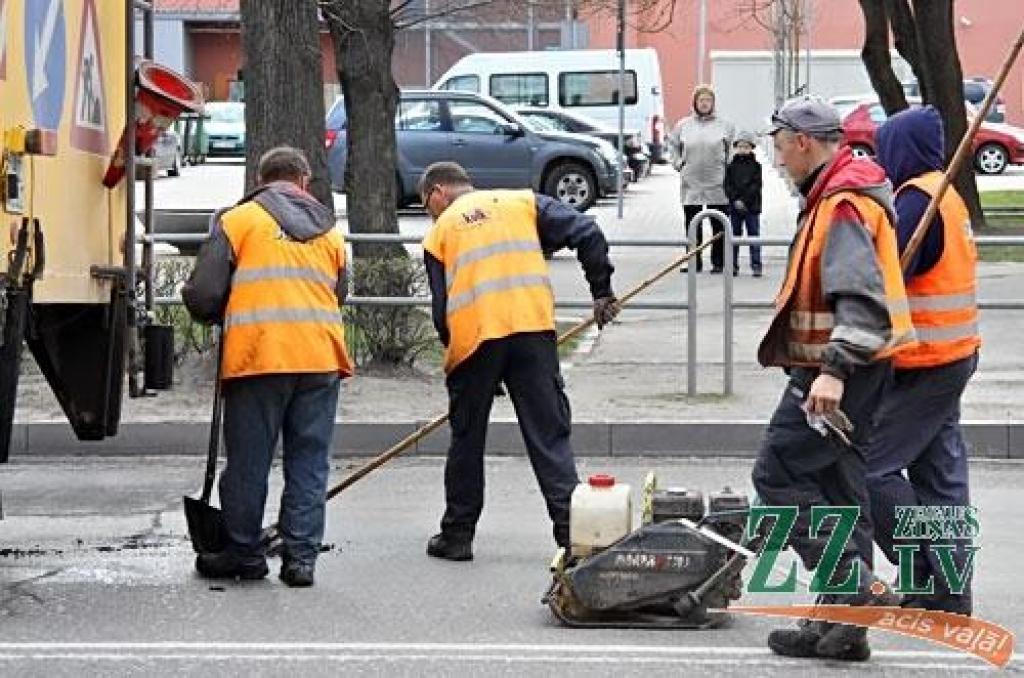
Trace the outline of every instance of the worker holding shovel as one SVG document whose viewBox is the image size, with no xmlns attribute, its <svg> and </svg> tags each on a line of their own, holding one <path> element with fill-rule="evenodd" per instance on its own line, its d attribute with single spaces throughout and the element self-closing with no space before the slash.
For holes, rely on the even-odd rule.
<svg viewBox="0 0 1024 678">
<path fill-rule="evenodd" d="M 555 542 L 569 547 L 569 503 L 578 480 L 570 438 L 571 425 L 570 408 L 563 390 L 556 344 L 553 295 L 544 253 L 568 247 L 576 250 L 594 298 L 594 316 L 599 328 L 613 319 L 619 308 L 611 286 L 612 266 L 604 236 L 592 218 L 586 217 L 553 199 L 526 191 L 476 191 L 463 167 L 445 161 L 428 167 L 420 182 L 420 198 L 435 222 L 424 238 L 424 255 L 433 301 L 433 321 L 446 348 L 445 366 L 452 437 L 445 470 L 446 510 L 441 520 L 441 532 L 428 540 L 428 555 L 458 561 L 471 560 L 476 524 L 483 507 L 485 436 L 496 387 L 504 381 L 516 411 L 526 447 L 553 522 Z"/>
<path fill-rule="evenodd" d="M 259 161 L 259 188 L 222 214 L 198 256 L 195 269 L 181 296 L 191 314 L 203 322 L 223 322 L 223 361 L 220 369 L 224 398 L 224 438 L 228 460 L 219 482 L 224 548 L 215 552 L 199 552 L 195 567 L 203 577 L 257 579 L 267 576 L 268 569 L 260 539 L 270 466 L 279 436 L 283 438 L 284 487 L 279 525 L 284 544 L 280 577 L 288 586 L 311 586 L 325 524 L 325 495 L 340 379 L 352 373 L 352 363 L 347 355 L 340 307 L 344 299 L 346 254 L 342 237 L 335 228 L 335 214 L 307 192 L 311 171 L 303 152 L 287 146 L 269 150 Z"/>
</svg>

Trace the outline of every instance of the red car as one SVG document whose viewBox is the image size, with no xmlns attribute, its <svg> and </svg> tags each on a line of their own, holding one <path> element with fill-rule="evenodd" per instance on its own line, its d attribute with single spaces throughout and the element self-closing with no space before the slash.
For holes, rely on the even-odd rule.
<svg viewBox="0 0 1024 678">
<path fill-rule="evenodd" d="M 975 137 L 973 145 L 975 166 L 981 174 L 1001 174 L 1009 164 L 1024 164 L 1024 130 L 1006 124 L 983 122 Z M 869 100 L 845 105 L 837 104 L 843 119 L 843 132 L 845 142 L 850 145 L 855 155 L 875 155 L 875 134 L 878 126 L 886 120 L 885 111 L 878 102 Z"/>
</svg>

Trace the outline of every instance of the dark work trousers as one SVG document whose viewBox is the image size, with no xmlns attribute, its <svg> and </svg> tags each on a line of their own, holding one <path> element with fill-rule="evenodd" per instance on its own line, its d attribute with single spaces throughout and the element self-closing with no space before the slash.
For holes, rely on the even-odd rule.
<svg viewBox="0 0 1024 678">
<path fill-rule="evenodd" d="M 729 214 L 729 206 L 725 204 L 721 205 L 688 205 L 683 206 L 684 214 L 684 237 L 687 237 L 687 230 L 693 217 L 705 207 L 718 210 L 727 215 Z M 712 268 L 716 270 L 724 269 L 724 241 L 720 239 L 711 245 L 711 258 Z M 695 227 L 695 247 L 699 247 L 704 241 L 704 219 Z M 713 236 L 723 232 L 723 226 L 719 221 L 708 218 L 706 220 L 711 226 Z M 693 258 L 696 262 L 697 271 L 702 271 L 702 252 Z"/>
<path fill-rule="evenodd" d="M 227 461 L 219 481 L 219 495 L 228 538 L 228 548 L 245 558 L 260 555 L 259 542 L 268 487 L 268 477 L 278 438 L 283 437 L 284 490 L 281 499 L 279 521 L 286 558 L 312 564 L 318 555 L 324 531 L 326 486 L 329 468 L 329 457 L 340 384 L 338 374 L 294 374 L 250 377 L 227 380 L 224 385 L 224 437 Z"/>
<path fill-rule="evenodd" d="M 441 521 L 442 532 L 457 539 L 472 539 L 484 503 L 484 453 L 489 416 L 498 383 L 504 382 L 515 410 L 531 464 L 538 481 L 554 526 L 555 541 L 565 547 L 569 541 L 569 513 L 571 494 L 579 482 L 570 441 L 571 413 L 560 373 L 555 334 L 551 332 L 513 334 L 505 338 L 486 341 L 466 360 L 455 368 L 447 377 L 450 405 L 451 442 L 445 469 L 446 510 Z"/>
<path fill-rule="evenodd" d="M 733 236 L 740 237 L 744 235 L 744 228 L 748 237 L 758 237 L 760 233 L 760 214 L 746 212 L 740 213 L 734 207 L 730 214 Z M 756 272 L 762 271 L 761 245 L 750 245 L 750 257 L 751 271 Z M 733 245 L 733 264 L 734 270 L 739 271 L 740 247 Z"/>
<path fill-rule="evenodd" d="M 879 409 L 867 454 L 870 496 L 876 541 L 891 562 L 897 562 L 893 536 L 897 526 L 895 506 L 969 506 L 968 457 L 960 425 L 960 398 L 977 365 L 978 359 L 976 355 L 942 366 L 925 369 L 895 371 Z M 936 595 L 948 595 L 949 591 L 937 558 L 928 545 L 954 543 L 942 539 L 934 541 L 904 541 L 896 543 L 919 543 L 921 548 L 915 558 L 915 584 L 919 586 L 934 575 Z M 962 571 L 971 540 L 957 540 L 958 547 L 953 553 L 958 571 Z M 961 602 L 970 610 L 970 591 L 968 587 Z"/>
<path fill-rule="evenodd" d="M 861 511 L 854 535 L 844 548 L 840 563 L 844 567 L 859 557 L 871 565 L 872 540 L 866 477 L 866 464 L 863 450 L 870 434 L 872 419 L 891 368 L 887 361 L 857 368 L 846 382 L 840 407 L 855 427 L 851 439 L 855 448 L 848 448 L 810 428 L 801 405 L 817 372 L 803 367 L 791 370 L 791 379 L 769 423 L 752 475 L 753 484 L 763 504 L 769 506 L 798 506 L 799 512 L 788 542 L 809 571 L 816 567 L 832 532 L 833 523 L 827 520 L 814 538 L 810 537 L 810 511 L 812 506 L 859 506 Z M 796 384 L 804 396 L 799 398 L 792 389 Z"/>
</svg>

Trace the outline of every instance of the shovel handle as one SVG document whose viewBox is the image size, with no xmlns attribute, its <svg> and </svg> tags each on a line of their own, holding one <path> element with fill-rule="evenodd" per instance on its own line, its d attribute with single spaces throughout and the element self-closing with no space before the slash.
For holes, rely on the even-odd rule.
<svg viewBox="0 0 1024 678">
<path fill-rule="evenodd" d="M 356 482 L 402 453 L 445 423 L 448 419 L 448 413 L 435 418 L 413 433 L 409 435 L 349 475 L 328 491 L 326 499 L 330 500 Z M 694 256 L 712 245 L 723 234 L 717 234 L 699 246 L 678 257 L 674 261 L 646 279 L 624 294 L 619 300 L 620 305 L 624 305 L 657 282 L 676 270 Z M 558 337 L 557 344 L 560 345 L 575 337 L 595 324 L 596 320 L 591 316 L 568 330 Z"/>
<path fill-rule="evenodd" d="M 223 332 L 219 330 L 217 338 L 217 357 L 213 407 L 209 437 L 206 469 L 201 497 L 201 501 L 208 505 L 216 474 L 216 467 L 219 447 L 223 408 L 221 370 L 223 359 Z"/>
</svg>

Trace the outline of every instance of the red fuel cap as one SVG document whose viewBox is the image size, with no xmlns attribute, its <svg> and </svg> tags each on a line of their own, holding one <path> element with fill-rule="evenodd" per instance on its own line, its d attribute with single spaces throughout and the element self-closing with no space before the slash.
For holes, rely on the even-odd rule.
<svg viewBox="0 0 1024 678">
<path fill-rule="evenodd" d="M 600 488 L 607 488 L 615 486 L 615 477 L 610 475 L 602 474 L 595 474 L 588 477 L 588 482 L 591 487 Z"/>
</svg>

